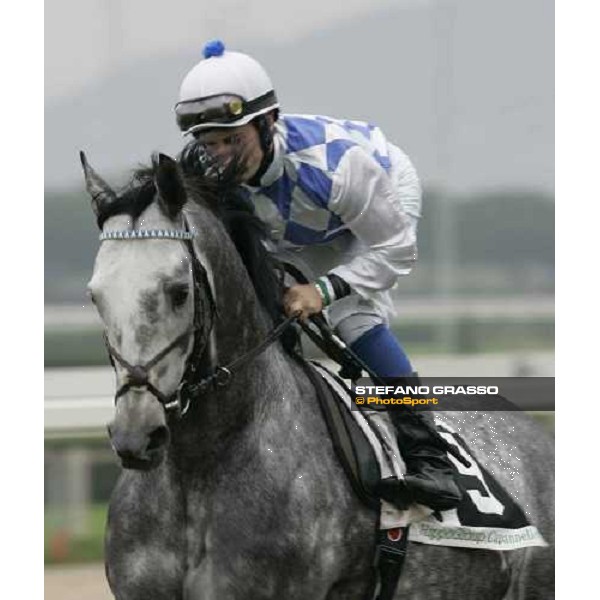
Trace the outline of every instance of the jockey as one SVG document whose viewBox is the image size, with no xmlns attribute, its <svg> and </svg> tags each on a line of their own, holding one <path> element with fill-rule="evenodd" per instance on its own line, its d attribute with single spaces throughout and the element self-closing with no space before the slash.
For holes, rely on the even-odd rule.
<svg viewBox="0 0 600 600">
<path fill-rule="evenodd" d="M 416 234 L 421 205 L 421 188 L 414 168 L 406 154 L 387 140 L 379 128 L 367 123 L 320 116 L 281 114 L 271 80 L 261 65 L 246 54 L 225 50 L 223 43 L 215 40 L 204 47 L 204 58 L 184 77 L 175 111 L 180 131 L 197 139 L 211 158 L 224 165 L 236 155 L 243 157 L 245 169 L 241 188 L 252 201 L 256 213 L 270 229 L 274 250 L 290 262 L 309 267 L 315 278 L 309 285 L 294 285 L 285 292 L 284 306 L 288 315 L 300 311 L 303 318 L 324 311 L 332 328 L 379 377 L 405 378 L 414 375 L 410 360 L 387 324 L 393 309 L 389 291 L 401 276 L 408 275 L 417 257 Z M 402 493 L 414 501 L 440 511 L 457 505 L 461 497 L 451 464 L 433 432 L 414 415 L 390 412 L 398 433 L 407 472 Z"/>
</svg>

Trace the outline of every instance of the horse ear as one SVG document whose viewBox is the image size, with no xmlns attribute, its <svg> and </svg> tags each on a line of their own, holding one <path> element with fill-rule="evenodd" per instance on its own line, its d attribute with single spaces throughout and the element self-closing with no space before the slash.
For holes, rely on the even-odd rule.
<svg viewBox="0 0 600 600">
<path fill-rule="evenodd" d="M 83 151 L 80 151 L 80 158 L 83 168 L 87 192 L 90 194 L 92 207 L 97 217 L 106 210 L 109 204 L 118 199 L 115 193 L 110 187 L 90 166 Z"/>
<path fill-rule="evenodd" d="M 177 162 L 172 158 L 163 154 L 159 154 L 154 158 L 155 170 L 155 182 L 158 192 L 158 196 L 159 205 L 163 211 L 169 218 L 174 219 L 181 210 L 186 202 L 187 197 L 182 179 Z"/>
</svg>

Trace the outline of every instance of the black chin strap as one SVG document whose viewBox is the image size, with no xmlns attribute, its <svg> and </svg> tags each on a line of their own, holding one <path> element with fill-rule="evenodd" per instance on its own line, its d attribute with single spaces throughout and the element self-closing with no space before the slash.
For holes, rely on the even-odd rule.
<svg viewBox="0 0 600 600">
<path fill-rule="evenodd" d="M 272 128 L 266 115 L 261 115 L 252 121 L 258 132 L 260 145 L 263 155 L 262 161 L 257 171 L 247 183 L 249 185 L 255 187 L 260 187 L 262 178 L 268 169 L 272 162 L 274 157 L 274 142 Z"/>
</svg>

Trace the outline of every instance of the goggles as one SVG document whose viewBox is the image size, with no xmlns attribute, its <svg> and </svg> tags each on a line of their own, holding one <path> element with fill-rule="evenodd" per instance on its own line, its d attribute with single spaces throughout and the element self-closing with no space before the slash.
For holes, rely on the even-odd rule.
<svg viewBox="0 0 600 600">
<path fill-rule="evenodd" d="M 272 90 L 248 102 L 238 95 L 227 94 L 179 102 L 175 107 L 177 123 L 182 132 L 188 132 L 195 127 L 208 124 L 223 125 L 233 124 L 245 117 L 266 108 L 276 105 L 277 100 L 274 91 Z"/>
</svg>

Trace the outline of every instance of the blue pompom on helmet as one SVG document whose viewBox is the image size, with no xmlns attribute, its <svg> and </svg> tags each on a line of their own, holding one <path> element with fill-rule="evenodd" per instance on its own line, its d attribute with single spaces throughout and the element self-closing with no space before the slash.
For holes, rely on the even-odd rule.
<svg viewBox="0 0 600 600">
<path fill-rule="evenodd" d="M 217 56 L 222 56 L 223 52 L 224 54 L 225 47 L 224 43 L 220 40 L 214 40 L 206 43 L 206 44 L 203 50 L 203 54 L 204 58 L 209 58 Z"/>
<path fill-rule="evenodd" d="M 194 66 L 185 77 L 181 85 L 178 102 L 175 107 L 178 126 L 185 135 L 213 127 L 235 127 L 243 125 L 279 107 L 272 83 L 264 68 L 254 59 L 245 54 L 226 50 L 224 43 L 218 39 L 207 43 L 203 50 L 204 59 Z"/>
</svg>

